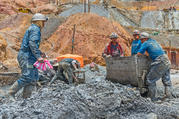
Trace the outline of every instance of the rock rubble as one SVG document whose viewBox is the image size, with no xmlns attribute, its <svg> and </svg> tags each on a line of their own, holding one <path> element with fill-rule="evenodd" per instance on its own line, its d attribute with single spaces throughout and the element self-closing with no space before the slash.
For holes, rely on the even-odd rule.
<svg viewBox="0 0 179 119">
<path fill-rule="evenodd" d="M 150 99 L 141 97 L 139 91 L 135 90 L 135 88 L 129 86 L 125 86 L 120 84 L 113 84 L 112 82 L 105 80 L 105 68 L 100 66 L 99 65 L 100 72 L 93 72 L 88 70 L 89 64 L 83 69 L 86 69 L 86 84 L 80 84 L 76 86 L 70 86 L 58 80 L 54 82 L 51 86 L 45 85 L 36 91 L 34 91 L 31 97 L 25 100 L 19 97 L 16 98 L 19 99 L 15 102 L 11 102 L 6 99 L 0 99 L 0 119 L 13 119 L 11 118 L 18 119 L 22 119 L 20 118 L 29 119 L 35 118 L 44 119 L 85 119 L 83 118 L 90 119 L 110 119 L 108 118 L 117 119 L 145 119 L 149 118 L 151 114 L 159 119 L 174 119 L 178 116 L 178 111 L 177 107 L 173 107 L 169 105 L 165 104 L 160 104 L 151 102 Z M 92 78 L 88 77 L 91 76 Z"/>
</svg>

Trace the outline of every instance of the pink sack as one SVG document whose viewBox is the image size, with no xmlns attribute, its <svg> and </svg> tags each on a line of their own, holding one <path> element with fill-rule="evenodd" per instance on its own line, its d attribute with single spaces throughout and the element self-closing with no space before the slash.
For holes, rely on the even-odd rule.
<svg viewBox="0 0 179 119">
<path fill-rule="evenodd" d="M 37 60 L 34 64 L 34 66 L 38 69 L 44 71 L 46 71 L 47 68 L 53 69 L 53 67 L 48 60 L 44 60 L 44 62 L 43 63 L 39 63 Z"/>
</svg>

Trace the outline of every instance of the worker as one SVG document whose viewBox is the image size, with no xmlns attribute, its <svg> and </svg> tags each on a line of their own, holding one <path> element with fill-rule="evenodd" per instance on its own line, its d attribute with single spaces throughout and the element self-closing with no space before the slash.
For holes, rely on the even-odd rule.
<svg viewBox="0 0 179 119">
<path fill-rule="evenodd" d="M 8 94 L 12 100 L 15 100 L 15 95 L 20 89 L 24 87 L 23 92 L 23 98 L 27 98 L 30 97 L 33 88 L 33 84 L 38 80 L 38 70 L 32 65 L 38 60 L 39 62 L 43 62 L 44 58 L 44 53 L 43 53 L 39 50 L 39 46 L 41 39 L 41 30 L 44 26 L 44 25 L 48 18 L 42 14 L 38 13 L 37 13 L 32 17 L 31 21 L 32 23 L 31 25 L 26 31 L 22 41 L 21 47 L 19 51 L 17 59 L 21 70 L 22 75 L 21 76 L 10 88 L 8 92 Z"/>
<path fill-rule="evenodd" d="M 67 83 L 71 85 L 76 81 L 77 81 L 77 80 L 73 72 L 76 70 L 78 70 L 80 68 L 80 64 L 77 60 L 70 58 L 66 58 L 62 60 L 56 64 L 54 65 L 58 66 L 57 71 L 57 72 L 53 78 L 52 79 L 50 83 L 49 84 L 53 83 L 54 81 L 54 80 L 58 79 L 62 80 Z"/>
<path fill-rule="evenodd" d="M 104 50 L 103 54 L 101 55 L 104 57 L 110 57 L 123 56 L 123 51 L 121 45 L 118 43 L 117 38 L 118 40 L 118 35 L 117 34 L 113 32 L 109 37 L 111 40 L 107 45 Z"/>
<path fill-rule="evenodd" d="M 165 87 L 165 93 L 166 97 L 172 97 L 172 91 L 171 93 L 172 88 L 172 84 L 170 78 L 170 62 L 167 55 L 165 53 L 160 44 L 155 40 L 151 39 L 148 33 L 144 32 L 142 32 L 140 36 L 140 37 L 142 44 L 142 45 L 137 54 L 137 55 L 141 55 L 145 53 L 145 51 L 147 51 L 149 55 L 149 56 L 152 60 L 149 71 L 146 77 L 146 83 L 148 87 L 148 95 L 151 99 L 153 101 L 157 101 L 158 99 L 156 97 L 156 81 L 162 78 L 162 81 Z"/>
<path fill-rule="evenodd" d="M 140 32 L 137 30 L 136 29 L 133 33 L 134 40 L 132 42 L 131 55 L 136 55 L 141 46 L 141 43 L 142 45 L 140 38 L 139 40 L 140 36 Z"/>
</svg>

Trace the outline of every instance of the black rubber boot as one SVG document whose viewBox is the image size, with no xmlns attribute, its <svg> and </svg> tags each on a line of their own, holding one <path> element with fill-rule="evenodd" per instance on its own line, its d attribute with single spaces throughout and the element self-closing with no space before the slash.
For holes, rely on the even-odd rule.
<svg viewBox="0 0 179 119">
<path fill-rule="evenodd" d="M 165 86 L 165 92 L 166 98 L 173 98 L 172 91 L 172 87 L 170 86 Z"/>
<path fill-rule="evenodd" d="M 149 85 L 148 88 L 148 97 L 150 97 L 153 102 L 158 101 L 158 98 L 156 98 L 156 91 L 157 93 L 156 85 Z"/>
<path fill-rule="evenodd" d="M 8 92 L 8 96 L 10 97 L 10 100 L 15 101 L 15 95 L 21 88 L 18 84 L 17 80 L 10 88 Z"/>
</svg>

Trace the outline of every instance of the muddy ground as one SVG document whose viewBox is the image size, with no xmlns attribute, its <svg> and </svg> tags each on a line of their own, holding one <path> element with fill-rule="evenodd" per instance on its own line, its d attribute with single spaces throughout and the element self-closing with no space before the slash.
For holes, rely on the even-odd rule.
<svg viewBox="0 0 179 119">
<path fill-rule="evenodd" d="M 105 76 L 106 72 L 105 67 L 99 66 L 99 72 L 97 71 L 93 72 L 89 70 L 89 64 L 84 68 L 86 71 L 86 83 L 74 86 L 70 86 L 58 80 L 54 82 L 51 86 L 45 85 L 39 88 L 34 89 L 34 91 L 31 97 L 25 100 L 21 98 L 21 94 L 19 92 L 16 96 L 17 100 L 16 102 L 12 102 L 5 98 L 1 98 L 0 103 L 0 119 L 36 119 L 36 118 L 41 119 L 85 119 L 83 118 L 90 119 L 144 119 L 179 119 L 179 98 L 166 99 L 166 100 L 160 102 L 154 103 L 148 98 L 141 97 L 139 92 L 136 88 L 129 85 L 127 86 L 116 83 L 115 84 L 109 81 L 105 80 Z M 172 78 L 175 77 L 174 82 L 174 92 L 179 94 L 179 87 L 177 83 L 179 79 L 178 80 L 179 73 L 175 72 L 177 73 L 172 74 Z M 158 88 L 159 96 L 163 96 L 163 88 L 158 81 Z"/>
</svg>

